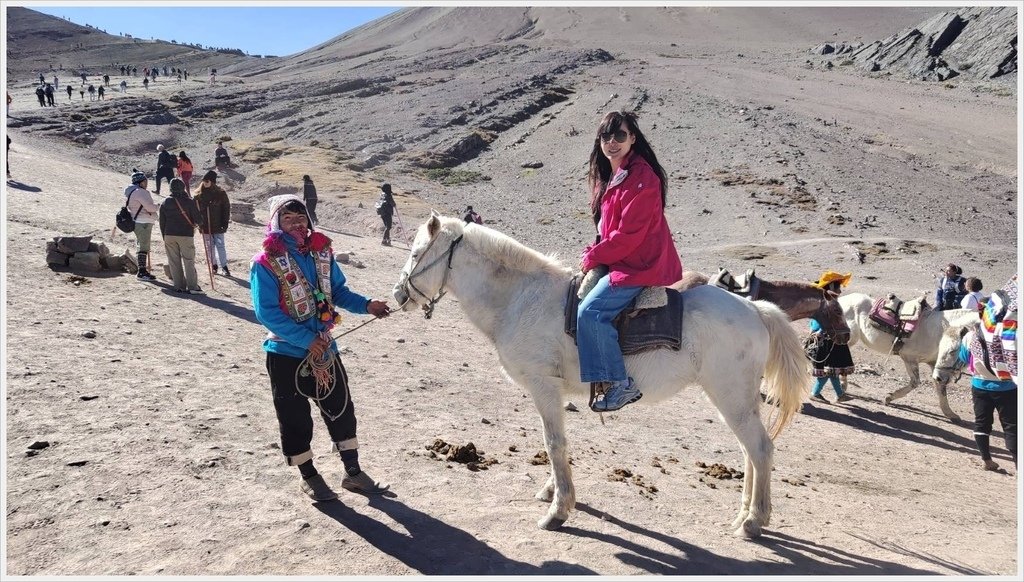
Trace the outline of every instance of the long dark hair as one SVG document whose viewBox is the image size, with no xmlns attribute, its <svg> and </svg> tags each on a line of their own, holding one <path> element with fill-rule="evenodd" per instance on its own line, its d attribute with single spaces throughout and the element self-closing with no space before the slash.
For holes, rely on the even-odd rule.
<svg viewBox="0 0 1024 582">
<path fill-rule="evenodd" d="M 631 152 L 644 158 L 661 180 L 662 207 L 665 208 L 667 197 L 667 177 L 648 141 L 638 126 L 636 113 L 624 110 L 608 112 L 598 127 L 589 161 L 588 183 L 591 189 L 591 209 L 596 223 L 599 219 L 601 200 L 611 176 L 611 164 L 602 151 L 601 134 L 613 133 L 624 127 L 636 138 Z"/>
<path fill-rule="evenodd" d="M 179 159 L 183 160 L 189 163 L 191 163 L 191 161 L 187 155 L 186 154 L 184 150 L 183 150 L 179 152 Z"/>
</svg>

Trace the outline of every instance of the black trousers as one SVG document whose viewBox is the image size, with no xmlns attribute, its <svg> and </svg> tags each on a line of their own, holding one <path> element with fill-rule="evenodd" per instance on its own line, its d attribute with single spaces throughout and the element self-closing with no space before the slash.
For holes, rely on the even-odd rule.
<svg viewBox="0 0 1024 582">
<path fill-rule="evenodd" d="M 384 221 L 384 240 L 389 241 L 391 240 L 391 221 L 393 217 L 390 212 L 388 213 L 380 215 L 380 219 Z"/>
<path fill-rule="evenodd" d="M 1017 390 L 999 391 L 980 390 L 972 387 L 972 395 L 975 417 L 974 433 L 979 434 L 990 435 L 994 420 L 994 412 L 998 412 L 1004 435 L 1007 448 L 1016 457 L 1017 425 Z"/>
<path fill-rule="evenodd" d="M 174 177 L 174 170 L 169 168 L 167 169 L 158 169 L 156 175 L 156 188 L 155 192 L 158 193 L 160 192 L 160 183 L 162 178 L 166 178 L 169 183 Z"/>
<path fill-rule="evenodd" d="M 315 381 L 312 375 L 306 376 L 299 375 L 296 384 L 296 371 L 302 363 L 301 359 L 268 352 L 266 362 L 268 372 L 270 377 L 273 400 L 280 430 L 282 453 L 289 458 L 309 451 L 313 435 L 313 422 L 310 412 L 310 400 L 302 394 L 316 395 Z M 339 442 L 355 438 L 357 425 L 353 404 L 349 395 L 347 376 L 338 354 L 333 354 L 337 361 L 335 385 L 329 396 L 320 401 L 321 414 L 333 442 Z"/>
</svg>

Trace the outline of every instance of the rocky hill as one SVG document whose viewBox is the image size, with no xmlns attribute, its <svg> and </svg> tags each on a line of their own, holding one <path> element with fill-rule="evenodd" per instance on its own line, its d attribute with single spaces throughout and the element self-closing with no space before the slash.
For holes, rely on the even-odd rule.
<svg viewBox="0 0 1024 582">
<path fill-rule="evenodd" d="M 847 52 L 850 60 L 869 72 L 893 72 L 920 80 L 945 81 L 959 76 L 972 80 L 1002 79 L 1009 86 L 1016 86 L 1018 29 L 1016 8 L 1007 6 L 969 7 L 937 14 L 913 27 L 909 27 L 882 40 L 875 41 L 864 45 L 849 43 L 819 45 L 813 52 L 840 56 Z"/>
<path fill-rule="evenodd" d="M 224 139 L 239 166 L 227 179 L 233 197 L 257 202 L 274 193 L 298 191 L 303 173 L 315 176 L 327 217 L 373 229 L 379 221 L 369 209 L 380 181 L 391 181 L 410 215 L 431 207 L 454 212 L 471 203 L 504 230 L 552 250 L 574 253 L 591 234 L 585 215 L 584 164 L 592 144 L 590 133 L 603 112 L 616 107 L 638 110 L 680 194 L 669 206 L 670 217 L 689 234 L 695 216 L 707 217 L 723 197 L 750 196 L 751 210 L 737 218 L 740 231 L 766 233 L 781 226 L 788 235 L 834 230 L 858 236 L 875 227 L 864 219 L 886 209 L 893 188 L 922 192 L 924 212 L 943 212 L 943 200 L 958 199 L 965 182 L 1000 196 L 1015 189 L 1014 135 L 994 117 L 976 119 L 963 113 L 963 104 L 978 103 L 973 86 L 938 97 L 913 86 L 899 87 L 906 106 L 889 115 L 878 115 L 877 97 L 895 89 L 883 79 L 865 84 L 839 70 L 806 71 L 806 47 L 819 38 L 872 39 L 921 22 L 935 11 L 921 8 L 763 9 L 691 8 L 477 8 L 406 8 L 297 55 L 278 59 L 248 59 L 216 54 L 201 57 L 229 59 L 214 87 L 202 77 L 181 85 L 161 80 L 144 91 L 134 81 L 127 94 L 101 101 L 63 100 L 58 108 L 19 108 L 8 127 L 40 135 L 72 139 L 88 150 L 83 154 L 119 171 L 155 167 L 155 145 L 187 150 L 199 166 L 211 166 L 214 142 Z M 23 9 L 9 11 L 9 47 L 51 26 L 91 38 L 88 51 L 110 50 L 107 45 L 150 51 L 154 45 L 136 44 Z M 11 70 L 32 71 L 39 58 L 11 52 Z M 901 232 L 931 237 L 927 224 L 901 225 Z M 958 210 L 965 223 L 985 224 L 986 215 Z M 985 135 L 971 143 L 947 140 L 949 133 Z M 988 94 L 994 107 L 1013 107 L 1006 95 Z M 31 79 L 14 80 L 31 104 Z M 709 235 L 724 243 L 734 235 L 716 230 Z M 907 138 L 918 123 L 925 138 Z M 167 50 L 192 50 L 165 42 Z"/>
<path fill-rule="evenodd" d="M 96 28 L 77 24 L 23 7 L 7 7 L 7 52 L 5 63 L 9 82 L 33 81 L 40 73 L 45 73 L 48 79 L 55 75 L 71 78 L 83 72 L 93 75 L 109 73 L 122 64 L 132 64 L 138 67 L 140 74 L 144 66 L 165 66 L 185 69 L 199 75 L 206 75 L 209 69 L 261 59 L 227 51 L 223 52 L 198 48 L 169 40 L 135 38 L 107 33 Z"/>
</svg>

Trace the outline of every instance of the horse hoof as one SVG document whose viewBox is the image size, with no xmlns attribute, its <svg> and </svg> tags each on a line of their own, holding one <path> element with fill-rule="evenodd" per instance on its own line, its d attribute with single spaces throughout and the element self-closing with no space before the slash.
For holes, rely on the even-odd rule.
<svg viewBox="0 0 1024 582">
<path fill-rule="evenodd" d="M 754 520 L 746 520 L 734 533 L 735 536 L 747 539 L 754 539 L 760 537 L 762 530 L 761 526 L 757 524 Z"/>
<path fill-rule="evenodd" d="M 562 518 L 546 517 L 538 521 L 538 524 L 540 528 L 551 531 L 558 529 L 565 523 L 566 519 Z"/>
</svg>

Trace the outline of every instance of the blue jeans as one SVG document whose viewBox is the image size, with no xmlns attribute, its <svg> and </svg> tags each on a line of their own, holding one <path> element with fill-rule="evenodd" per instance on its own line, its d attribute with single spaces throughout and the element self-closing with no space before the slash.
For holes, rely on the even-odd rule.
<svg viewBox="0 0 1024 582">
<path fill-rule="evenodd" d="M 582 382 L 613 382 L 626 380 L 627 376 L 622 353 L 618 341 L 618 333 L 612 321 L 642 290 L 643 286 L 619 286 L 613 287 L 610 283 L 610 275 L 605 275 L 598 282 L 594 288 L 580 303 L 577 315 L 577 342 Z"/>
<path fill-rule="evenodd" d="M 228 266 L 225 242 L 225 233 L 217 234 L 205 234 L 203 235 L 210 257 L 211 263 L 216 266 L 224 267 Z"/>
</svg>

